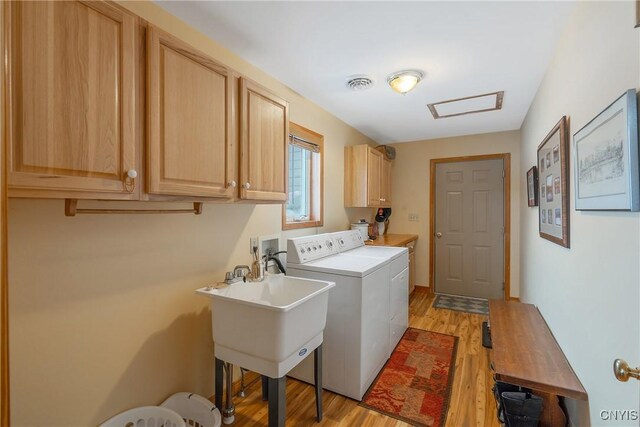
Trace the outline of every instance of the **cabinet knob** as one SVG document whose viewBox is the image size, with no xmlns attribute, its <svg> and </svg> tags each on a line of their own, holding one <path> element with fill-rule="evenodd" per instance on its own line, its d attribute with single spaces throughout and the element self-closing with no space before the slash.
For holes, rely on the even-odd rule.
<svg viewBox="0 0 640 427">
<path fill-rule="evenodd" d="M 248 189 L 250 188 L 250 184 L 249 182 L 245 182 L 247 183 L 243 184 L 243 188 Z"/>
<path fill-rule="evenodd" d="M 124 187 L 125 191 L 130 192 L 128 193 L 133 193 L 135 189 L 135 179 L 137 178 L 138 174 L 136 170 L 135 169 L 131 169 L 127 171 L 126 176 L 123 182 Z"/>
<path fill-rule="evenodd" d="M 237 185 L 236 181 L 234 180 L 233 180 L 229 182 L 229 186 L 235 188 Z"/>
<path fill-rule="evenodd" d="M 381 203 L 382 202 L 386 202 L 386 199 L 384 198 L 380 198 Z"/>
</svg>

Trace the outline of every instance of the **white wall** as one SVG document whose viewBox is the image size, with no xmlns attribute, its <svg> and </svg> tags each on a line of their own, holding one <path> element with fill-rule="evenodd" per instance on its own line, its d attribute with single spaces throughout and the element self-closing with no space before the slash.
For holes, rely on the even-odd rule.
<svg viewBox="0 0 640 427">
<path fill-rule="evenodd" d="M 574 210 L 573 164 L 571 164 L 570 250 L 538 237 L 538 208 L 527 208 L 525 180 L 521 178 L 521 273 L 520 294 L 523 301 L 538 306 L 589 395 L 589 404 L 568 400 L 572 423 L 577 426 L 594 425 L 616 425 L 600 420 L 600 411 L 610 409 L 638 409 L 639 395 L 638 382 L 620 383 L 614 379 L 611 366 L 615 357 L 625 358 L 636 367 L 640 362 L 640 321 L 638 313 L 640 278 L 638 267 L 640 256 L 640 217 L 638 213 L 594 212 L 578 212 Z M 634 29 L 635 5 L 629 2 L 579 2 L 560 41 L 557 51 L 522 126 L 521 170 L 525 171 L 536 164 L 536 148 L 562 115 L 569 115 L 571 136 L 627 89 L 639 87 L 639 30 Z M 637 425 L 637 421 L 625 421 L 619 425 Z"/>
</svg>

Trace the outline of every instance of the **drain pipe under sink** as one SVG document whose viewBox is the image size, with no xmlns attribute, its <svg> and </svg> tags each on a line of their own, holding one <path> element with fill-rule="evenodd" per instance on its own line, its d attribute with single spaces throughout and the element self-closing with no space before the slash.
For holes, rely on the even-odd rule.
<svg viewBox="0 0 640 427">
<path fill-rule="evenodd" d="M 225 406 L 222 412 L 223 420 L 223 424 L 227 425 L 235 423 L 235 407 L 233 403 L 233 364 L 227 362 L 224 365 L 226 372 L 226 395 Z"/>
</svg>

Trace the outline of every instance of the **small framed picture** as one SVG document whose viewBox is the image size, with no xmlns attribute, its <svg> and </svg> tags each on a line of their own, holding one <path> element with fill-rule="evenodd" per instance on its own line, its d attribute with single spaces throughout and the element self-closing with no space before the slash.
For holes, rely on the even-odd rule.
<svg viewBox="0 0 640 427">
<path fill-rule="evenodd" d="M 560 177 L 555 177 L 554 180 L 554 194 L 560 194 L 561 192 L 561 182 Z"/>
<path fill-rule="evenodd" d="M 546 180 L 546 201 L 549 202 L 553 202 L 554 197 L 553 194 L 553 175 L 549 174 L 551 175 L 547 175 Z"/>
<path fill-rule="evenodd" d="M 568 197 L 569 191 L 568 168 L 569 142 L 569 129 L 568 120 L 565 116 L 556 124 L 538 147 L 537 154 L 537 164 L 545 168 L 544 175 L 540 175 L 541 189 L 539 204 L 540 214 L 539 233 L 541 237 L 564 247 L 569 247 L 569 201 Z"/>
<path fill-rule="evenodd" d="M 538 167 L 534 166 L 526 172 L 526 176 L 527 182 L 527 186 L 528 206 L 531 207 L 538 206 L 538 190 L 537 192 L 538 184 L 538 177 L 537 168 Z"/>
<path fill-rule="evenodd" d="M 635 89 L 629 89 L 576 133 L 573 138 L 574 152 L 575 190 L 575 210 L 607 210 L 640 211 L 640 183 L 639 167 L 637 101 Z"/>
<path fill-rule="evenodd" d="M 545 162 L 543 158 L 540 162 L 540 173 L 544 172 L 545 168 Z"/>
</svg>

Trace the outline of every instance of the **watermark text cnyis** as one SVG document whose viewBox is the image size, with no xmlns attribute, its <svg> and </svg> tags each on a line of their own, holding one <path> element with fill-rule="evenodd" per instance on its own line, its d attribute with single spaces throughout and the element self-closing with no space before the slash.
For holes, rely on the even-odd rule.
<svg viewBox="0 0 640 427">
<path fill-rule="evenodd" d="M 640 419 L 639 415 L 639 411 L 634 409 L 606 409 L 600 411 L 600 419 L 604 421 L 636 421 Z"/>
</svg>

